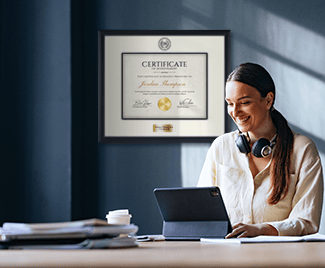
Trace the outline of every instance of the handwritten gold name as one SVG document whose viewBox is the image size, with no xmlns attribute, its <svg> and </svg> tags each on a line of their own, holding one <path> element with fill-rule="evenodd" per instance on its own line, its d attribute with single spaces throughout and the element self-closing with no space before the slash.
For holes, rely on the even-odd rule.
<svg viewBox="0 0 325 268">
<path fill-rule="evenodd" d="M 172 87 L 174 89 L 176 87 L 181 87 L 186 86 L 186 83 L 182 83 L 174 82 L 171 83 L 167 80 L 166 80 L 162 82 L 160 86 L 165 87 Z M 152 87 L 159 86 L 158 82 L 157 84 L 153 79 L 152 81 L 148 83 L 147 81 L 142 81 L 140 85 L 139 84 L 138 88 L 145 87 Z"/>
<path fill-rule="evenodd" d="M 140 86 L 137 87 L 140 88 L 144 86 L 146 87 L 147 86 L 152 86 L 150 87 L 154 86 L 158 86 L 158 83 L 155 83 L 153 79 L 151 82 L 147 83 L 146 81 L 142 81 Z"/>
</svg>

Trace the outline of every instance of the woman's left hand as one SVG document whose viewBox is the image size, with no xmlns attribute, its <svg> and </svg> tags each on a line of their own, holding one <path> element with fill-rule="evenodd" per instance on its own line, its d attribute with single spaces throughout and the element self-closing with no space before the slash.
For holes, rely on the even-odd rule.
<svg viewBox="0 0 325 268">
<path fill-rule="evenodd" d="M 253 237 L 261 235 L 271 235 L 276 236 L 278 235 L 278 231 L 272 226 L 266 223 L 254 224 L 250 224 L 238 223 L 233 226 L 233 231 L 226 236 L 225 238 L 231 238 L 235 237 L 239 238 L 246 237 Z"/>
</svg>

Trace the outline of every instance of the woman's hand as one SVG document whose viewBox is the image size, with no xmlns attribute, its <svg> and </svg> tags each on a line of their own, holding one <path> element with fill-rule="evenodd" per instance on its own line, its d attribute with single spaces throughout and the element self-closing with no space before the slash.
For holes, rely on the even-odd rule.
<svg viewBox="0 0 325 268">
<path fill-rule="evenodd" d="M 278 235 L 278 231 L 272 226 L 266 223 L 254 224 L 248 224 L 238 223 L 233 226 L 233 230 L 232 233 L 228 234 L 225 238 L 231 238 L 235 237 L 239 238 L 246 237 L 253 237 L 261 235 L 271 235 L 276 236 Z"/>
</svg>

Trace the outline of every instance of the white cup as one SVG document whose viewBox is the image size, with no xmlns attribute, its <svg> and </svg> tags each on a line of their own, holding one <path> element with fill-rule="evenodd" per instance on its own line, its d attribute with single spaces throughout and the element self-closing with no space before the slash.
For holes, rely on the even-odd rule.
<svg viewBox="0 0 325 268">
<path fill-rule="evenodd" d="M 129 225 L 131 220 L 132 215 L 130 214 L 129 213 L 128 209 L 123 209 L 119 210 L 109 211 L 109 212 L 106 216 L 106 217 L 108 224 L 117 225 Z"/>
</svg>

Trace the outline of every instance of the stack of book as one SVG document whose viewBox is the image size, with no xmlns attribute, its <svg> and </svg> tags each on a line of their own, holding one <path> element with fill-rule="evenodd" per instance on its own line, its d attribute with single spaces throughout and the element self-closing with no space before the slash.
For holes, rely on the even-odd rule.
<svg viewBox="0 0 325 268">
<path fill-rule="evenodd" d="M 135 247 L 139 245 L 134 237 L 138 230 L 138 226 L 133 224 L 125 225 L 109 225 L 106 221 L 98 219 L 87 219 L 78 221 L 51 223 L 37 223 L 33 224 L 19 223 L 12 223 L 8 222 L 3 224 L 2 228 L 0 228 L 0 248 L 5 249 L 92 249 L 115 248 Z"/>
</svg>

